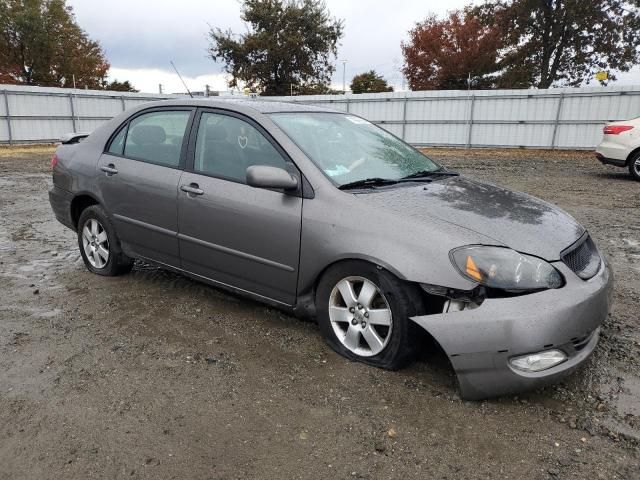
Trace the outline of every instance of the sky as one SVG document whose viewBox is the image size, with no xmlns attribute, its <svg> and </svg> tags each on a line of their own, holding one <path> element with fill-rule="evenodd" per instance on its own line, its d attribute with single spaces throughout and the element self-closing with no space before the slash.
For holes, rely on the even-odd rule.
<svg viewBox="0 0 640 480">
<path fill-rule="evenodd" d="M 183 92 L 184 88 L 169 63 L 172 59 L 192 91 L 204 90 L 206 83 L 214 90 L 228 90 L 222 64 L 216 63 L 207 57 L 208 33 L 211 27 L 230 29 L 236 33 L 245 33 L 246 27 L 240 19 L 241 4 L 239 0 L 186 0 L 179 2 L 172 0 L 111 0 L 107 3 L 94 0 L 66 0 L 73 7 L 78 22 L 91 38 L 100 42 L 111 65 L 110 79 L 130 80 L 136 88 L 144 92 L 157 93 L 161 83 L 165 93 Z M 347 88 L 353 75 L 372 69 L 381 74 L 398 90 L 406 89 L 400 70 L 402 64 L 401 41 L 406 40 L 408 31 L 418 22 L 430 14 L 444 16 L 447 12 L 482 0 L 325 0 L 331 15 L 344 20 L 346 32 L 339 45 L 335 73 L 332 80 L 333 88 L 342 89 L 343 73 L 343 60 L 347 60 L 345 70 Z M 619 76 L 618 84 L 640 84 L 640 68 Z"/>
</svg>

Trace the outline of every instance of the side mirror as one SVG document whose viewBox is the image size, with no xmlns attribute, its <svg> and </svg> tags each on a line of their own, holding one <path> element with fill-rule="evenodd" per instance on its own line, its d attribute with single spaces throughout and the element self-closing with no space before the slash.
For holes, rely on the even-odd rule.
<svg viewBox="0 0 640 480">
<path fill-rule="evenodd" d="M 298 180 L 285 170 L 277 167 L 262 165 L 255 165 L 247 168 L 246 173 L 246 183 L 253 187 L 259 188 L 293 190 L 298 189 Z"/>
</svg>

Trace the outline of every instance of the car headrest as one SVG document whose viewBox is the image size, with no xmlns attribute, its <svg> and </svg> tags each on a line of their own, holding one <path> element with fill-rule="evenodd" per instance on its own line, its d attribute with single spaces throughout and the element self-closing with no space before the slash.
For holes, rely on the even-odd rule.
<svg viewBox="0 0 640 480">
<path fill-rule="evenodd" d="M 213 141 L 223 141 L 227 139 L 227 132 L 226 128 L 222 125 L 208 125 L 206 131 L 206 139 L 208 142 Z"/>
<path fill-rule="evenodd" d="M 132 140 L 138 145 L 155 145 L 164 143 L 166 139 L 165 131 L 163 127 L 156 125 L 138 125 L 132 130 L 131 135 Z"/>
</svg>

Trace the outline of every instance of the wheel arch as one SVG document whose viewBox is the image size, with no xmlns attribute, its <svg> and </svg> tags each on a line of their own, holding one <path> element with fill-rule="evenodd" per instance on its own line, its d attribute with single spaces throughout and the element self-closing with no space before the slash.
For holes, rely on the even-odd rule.
<svg viewBox="0 0 640 480">
<path fill-rule="evenodd" d="M 629 165 L 631 161 L 634 157 L 635 156 L 640 154 L 640 146 L 630 152 L 626 159 L 626 166 L 630 166 Z"/>
<path fill-rule="evenodd" d="M 84 210 L 88 207 L 94 205 L 100 205 L 100 203 L 96 197 L 92 194 L 87 192 L 82 192 L 75 195 L 70 204 L 70 216 L 74 227 L 77 231 L 78 226 L 78 222 L 81 215 Z"/>
<path fill-rule="evenodd" d="M 362 262 L 386 270 L 392 274 L 402 282 L 408 284 L 414 285 L 426 301 L 430 298 L 429 294 L 419 287 L 419 284 L 406 278 L 400 271 L 389 264 L 376 258 L 365 255 L 353 254 L 346 254 L 333 259 L 321 268 L 308 280 L 304 284 L 299 286 L 296 304 L 294 308 L 294 313 L 298 316 L 311 319 L 315 318 L 317 314 L 315 305 L 317 289 L 321 280 L 328 270 L 343 263 L 350 262 Z"/>
</svg>

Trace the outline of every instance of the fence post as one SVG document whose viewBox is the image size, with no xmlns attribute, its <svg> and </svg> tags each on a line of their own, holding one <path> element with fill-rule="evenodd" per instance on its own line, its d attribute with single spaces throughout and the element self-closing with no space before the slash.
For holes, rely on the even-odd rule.
<svg viewBox="0 0 640 480">
<path fill-rule="evenodd" d="M 124 96 L 122 96 L 120 97 L 121 103 L 122 111 L 125 111 L 126 109 Z"/>
<path fill-rule="evenodd" d="M 551 150 L 555 150 L 556 139 L 559 122 L 560 117 L 563 104 L 564 97 L 564 93 L 560 93 L 560 95 L 558 103 L 558 107 L 556 113 L 551 143 Z"/>
<path fill-rule="evenodd" d="M 470 99 L 470 111 L 469 116 L 467 142 L 466 147 L 470 149 L 472 136 L 473 118 L 475 99 L 475 94 L 473 94 L 469 97 Z"/>
<path fill-rule="evenodd" d="M 7 89 L 3 90 L 5 107 L 6 119 L 7 123 L 8 135 L 9 146 L 13 144 L 11 121 L 11 120 L 9 108 L 8 95 Z"/>
<path fill-rule="evenodd" d="M 73 129 L 73 133 L 77 133 L 76 125 L 75 110 L 73 98 L 73 94 L 69 92 L 69 97 L 71 112 L 72 121 Z"/>
<path fill-rule="evenodd" d="M 402 126 L 401 135 L 402 140 L 405 140 L 405 135 L 407 119 L 407 105 L 408 99 L 406 93 L 405 94 L 403 104 L 402 122 Z"/>
</svg>

